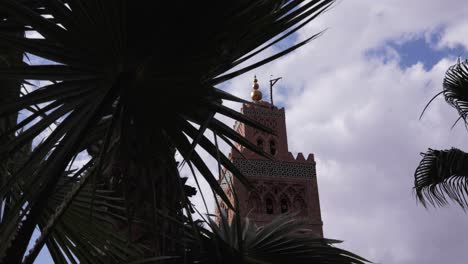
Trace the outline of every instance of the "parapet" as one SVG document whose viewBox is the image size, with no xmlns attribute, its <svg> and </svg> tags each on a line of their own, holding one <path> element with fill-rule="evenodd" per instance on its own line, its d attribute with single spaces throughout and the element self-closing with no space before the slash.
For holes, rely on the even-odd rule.
<svg viewBox="0 0 468 264">
<path fill-rule="evenodd" d="M 301 152 L 298 153 L 296 157 L 295 158 L 291 152 L 288 152 L 287 159 L 283 161 L 290 162 L 307 163 L 315 163 L 314 154 L 310 153 L 309 155 L 308 153 L 307 159 L 305 159 L 304 154 Z"/>
<path fill-rule="evenodd" d="M 305 161 L 305 159 L 302 153 L 300 152 L 297 154 L 296 161 Z"/>
</svg>

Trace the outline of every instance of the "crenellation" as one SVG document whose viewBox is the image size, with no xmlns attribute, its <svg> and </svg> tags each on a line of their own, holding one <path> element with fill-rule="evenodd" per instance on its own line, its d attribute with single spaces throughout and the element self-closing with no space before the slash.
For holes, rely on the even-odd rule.
<svg viewBox="0 0 468 264">
<path fill-rule="evenodd" d="M 297 155 L 296 160 L 301 162 L 305 162 L 305 159 L 302 153 L 300 151 Z"/>
<path fill-rule="evenodd" d="M 311 163 L 315 164 L 315 158 L 313 153 L 308 154 L 307 159 L 305 159 L 304 155 L 300 151 L 295 158 L 292 152 L 288 152 L 285 159 L 283 159 L 288 161 L 288 162 L 307 163 Z"/>
</svg>

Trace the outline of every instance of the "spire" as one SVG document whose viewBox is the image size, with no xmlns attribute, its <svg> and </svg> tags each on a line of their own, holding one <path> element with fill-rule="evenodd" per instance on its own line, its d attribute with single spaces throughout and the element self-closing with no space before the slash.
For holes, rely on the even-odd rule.
<svg viewBox="0 0 468 264">
<path fill-rule="evenodd" d="M 255 75 L 254 78 L 254 82 L 253 87 L 252 85 L 253 91 L 251 93 L 251 97 L 253 101 L 258 102 L 262 99 L 262 94 L 259 90 L 258 80 L 257 79 Z"/>
</svg>

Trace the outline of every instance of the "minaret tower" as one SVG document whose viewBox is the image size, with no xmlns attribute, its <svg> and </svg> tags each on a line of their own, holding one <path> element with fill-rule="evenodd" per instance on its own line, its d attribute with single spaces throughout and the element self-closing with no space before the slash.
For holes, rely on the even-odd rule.
<svg viewBox="0 0 468 264">
<path fill-rule="evenodd" d="M 235 123 L 234 128 L 237 132 L 273 156 L 273 161 L 265 158 L 241 146 L 236 145 L 237 150 L 232 149 L 229 156 L 234 164 L 249 180 L 255 188 L 248 191 L 229 171 L 224 170 L 220 181 L 228 196 L 233 200 L 233 196 L 226 183 L 232 182 L 238 196 L 240 213 L 242 217 L 248 217 L 259 226 L 266 224 L 279 214 L 297 212 L 299 217 L 304 219 L 308 222 L 309 228 L 319 235 L 323 236 L 321 215 L 315 165 L 316 165 L 313 154 L 309 154 L 307 160 L 301 152 L 295 157 L 289 152 L 288 147 L 284 108 L 279 109 L 275 106 L 262 100 L 262 96 L 257 79 L 255 77 L 251 94 L 253 104 L 243 104 L 241 112 L 248 117 L 272 129 L 276 133 L 273 135 L 263 132 L 239 122 Z"/>
</svg>

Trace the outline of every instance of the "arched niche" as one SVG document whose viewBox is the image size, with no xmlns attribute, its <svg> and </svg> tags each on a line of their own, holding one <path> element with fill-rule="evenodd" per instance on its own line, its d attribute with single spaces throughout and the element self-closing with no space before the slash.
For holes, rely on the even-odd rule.
<svg viewBox="0 0 468 264">
<path fill-rule="evenodd" d="M 274 140 L 273 138 L 269 140 L 269 151 L 271 155 L 275 155 L 277 152 L 277 144 L 275 140 L 275 138 Z"/>
<path fill-rule="evenodd" d="M 291 204 L 286 194 L 282 194 L 279 199 L 279 205 L 280 211 L 282 214 L 287 213 L 291 210 Z"/>
<path fill-rule="evenodd" d="M 264 142 L 263 138 L 259 137 L 256 139 L 256 143 L 257 147 L 258 147 L 263 150 L 264 148 Z"/>
<path fill-rule="evenodd" d="M 294 211 L 299 213 L 299 215 L 304 216 L 308 215 L 307 214 L 307 209 L 306 204 L 303 198 L 299 196 L 296 196 L 293 201 L 293 205 Z"/>
<path fill-rule="evenodd" d="M 271 215 L 275 213 L 275 200 L 271 194 L 266 194 L 264 198 L 264 210 L 265 214 L 267 214 Z"/>
</svg>

